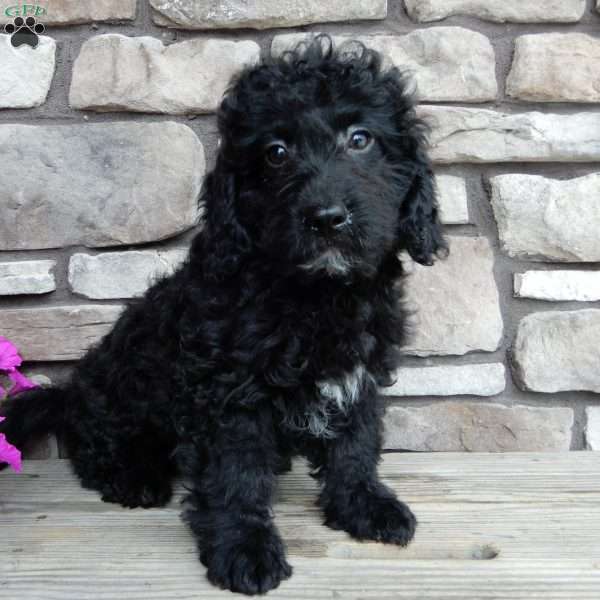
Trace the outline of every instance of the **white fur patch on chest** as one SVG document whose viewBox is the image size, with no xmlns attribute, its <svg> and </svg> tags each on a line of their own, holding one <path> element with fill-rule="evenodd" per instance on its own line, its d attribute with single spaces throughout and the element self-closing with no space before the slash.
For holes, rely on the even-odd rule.
<svg viewBox="0 0 600 600">
<path fill-rule="evenodd" d="M 353 370 L 338 378 L 315 381 L 316 401 L 310 402 L 306 411 L 299 413 L 287 413 L 284 420 L 285 425 L 294 431 L 303 431 L 317 438 L 332 439 L 338 434 L 332 421 L 337 413 L 346 414 L 354 403 L 358 401 L 365 385 L 373 379 L 363 364 L 359 364 Z"/>
<path fill-rule="evenodd" d="M 366 369 L 362 364 L 358 364 L 353 370 L 340 379 L 317 381 L 316 385 L 322 397 L 334 402 L 340 411 L 345 412 L 358 398 L 366 376 Z"/>
<path fill-rule="evenodd" d="M 326 439 L 335 437 L 336 433 L 330 423 L 332 415 L 336 412 L 347 413 L 350 408 L 359 398 L 366 378 L 370 376 L 363 365 L 359 364 L 350 372 L 340 378 L 318 381 L 316 383 L 317 390 L 321 401 L 310 410 L 305 416 L 307 424 L 306 428 L 313 436 Z"/>
</svg>

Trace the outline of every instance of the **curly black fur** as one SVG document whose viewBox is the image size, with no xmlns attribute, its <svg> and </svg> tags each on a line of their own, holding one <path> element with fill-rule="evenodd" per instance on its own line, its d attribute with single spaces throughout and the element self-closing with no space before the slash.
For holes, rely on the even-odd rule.
<svg viewBox="0 0 600 600">
<path fill-rule="evenodd" d="M 185 518 L 196 536 L 209 579 L 216 585 L 247 594 L 264 593 L 292 574 L 270 508 L 276 476 L 296 453 L 307 456 L 322 487 L 319 499 L 328 526 L 348 531 L 353 537 L 405 545 L 414 536 L 415 516 L 379 481 L 376 470 L 381 446 L 381 411 L 377 402 L 377 386 L 388 382 L 404 337 L 404 317 L 397 289 L 403 279 L 398 253 L 405 249 L 416 262 L 429 265 L 445 247 L 439 224 L 432 171 L 426 154 L 425 128 L 417 118 L 403 75 L 395 68 L 383 68 L 379 54 L 356 43 L 335 49 L 327 36 L 243 71 L 234 81 L 217 112 L 221 142 L 215 168 L 207 178 L 203 195 L 204 226 L 193 242 L 187 261 L 178 272 L 154 285 L 141 300 L 130 305 L 109 334 L 78 363 L 68 388 L 23 394 L 5 404 L 3 429 L 14 444 L 51 429 L 64 437 L 74 469 L 84 486 L 99 490 L 103 499 L 130 507 L 164 505 L 170 498 L 174 475 L 182 474 L 192 486 Z"/>
</svg>

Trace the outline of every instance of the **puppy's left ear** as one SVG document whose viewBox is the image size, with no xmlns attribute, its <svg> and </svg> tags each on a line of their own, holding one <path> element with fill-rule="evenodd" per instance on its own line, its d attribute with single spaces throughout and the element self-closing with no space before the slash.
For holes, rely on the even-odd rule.
<svg viewBox="0 0 600 600">
<path fill-rule="evenodd" d="M 416 114 L 415 106 L 416 102 L 414 86 L 410 78 L 396 67 L 391 67 L 382 72 L 383 85 L 392 114 L 394 132 L 388 139 L 388 154 L 400 175 L 401 191 L 404 195 L 400 209 L 398 232 L 399 249 L 405 249 L 415 261 L 424 265 L 432 265 L 436 256 L 443 259 L 448 253 L 448 247 L 442 233 L 436 194 L 436 186 L 432 168 L 427 152 L 428 141 L 427 136 L 429 128 Z"/>
<path fill-rule="evenodd" d="M 412 182 L 402 204 L 399 225 L 399 237 L 402 248 L 407 250 L 413 260 L 421 264 L 429 266 L 433 264 L 435 257 L 445 257 L 448 252 L 447 244 L 443 236 L 439 215 L 439 210 L 436 195 L 436 187 L 432 168 L 424 151 L 418 147 L 415 152 L 414 157 Z"/>
</svg>

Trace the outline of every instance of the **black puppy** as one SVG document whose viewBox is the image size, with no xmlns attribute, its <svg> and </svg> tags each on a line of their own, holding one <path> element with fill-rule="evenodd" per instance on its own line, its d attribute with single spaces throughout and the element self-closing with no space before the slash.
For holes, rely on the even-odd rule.
<svg viewBox="0 0 600 600">
<path fill-rule="evenodd" d="M 194 239 L 188 259 L 178 272 L 154 285 L 141 300 L 127 307 L 112 331 L 78 363 L 68 387 L 28 392 L 9 400 L 2 409 L 7 419 L 0 428 L 18 446 L 35 436 L 53 430 L 64 437 L 75 471 L 84 486 L 99 490 L 104 500 L 130 507 L 164 505 L 170 498 L 174 475 L 182 474 L 192 487 L 185 518 L 198 539 L 201 559 L 213 584 L 247 594 L 264 593 L 292 574 L 270 508 L 277 473 L 288 467 L 291 454 L 306 455 L 323 487 L 319 499 L 328 526 L 344 530 L 356 538 L 404 545 L 413 537 L 416 521 L 409 508 L 378 480 L 377 471 L 381 442 L 381 412 L 377 402 L 377 385 L 384 385 L 397 365 L 397 350 L 403 341 L 405 317 L 398 296 L 403 269 L 397 255 L 405 249 L 416 262 L 429 265 L 445 247 L 440 228 L 432 173 L 425 150 L 424 125 L 418 120 L 404 78 L 396 68 L 383 68 L 380 55 L 355 43 L 334 50 L 330 38 L 320 36 L 311 43 L 242 71 L 227 93 L 217 114 L 221 141 L 215 167 L 205 181 L 203 229 Z"/>
</svg>

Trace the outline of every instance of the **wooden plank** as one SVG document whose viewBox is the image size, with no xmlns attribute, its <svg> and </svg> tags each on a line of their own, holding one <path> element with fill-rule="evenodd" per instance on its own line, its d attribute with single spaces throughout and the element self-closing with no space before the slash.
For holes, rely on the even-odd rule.
<svg viewBox="0 0 600 600">
<path fill-rule="evenodd" d="M 276 521 L 287 544 L 290 560 L 297 573 L 269 598 L 411 598 L 472 600 L 526 598 L 573 600 L 600 598 L 600 455 L 592 453 L 482 455 L 462 454 L 387 454 L 380 469 L 383 476 L 413 508 L 420 522 L 416 539 L 407 549 L 353 541 L 345 534 L 321 526 L 321 515 L 314 505 L 316 486 L 303 463 L 295 463 L 294 471 L 282 477 L 275 507 Z M 177 515 L 181 508 L 176 500 L 164 509 L 129 510 L 100 502 L 96 493 L 81 489 L 64 461 L 29 461 L 23 475 L 0 473 L 0 529 L 2 556 L 0 563 L 0 599 L 15 600 L 123 600 L 140 600 L 232 597 L 209 587 L 204 578 L 204 568 L 198 563 L 193 539 Z"/>
<path fill-rule="evenodd" d="M 450 503 L 461 502 L 525 503 L 530 502 L 559 503 L 575 501 L 595 505 L 600 497 L 600 453 L 588 452 L 559 452 L 555 453 L 515 453 L 481 454 L 459 453 L 423 453 L 385 454 L 380 467 L 381 476 L 404 498 L 410 500 Z M 1 472 L 2 492 L 0 496 L 0 510 L 38 510 L 37 505 L 57 504 L 56 510 L 70 510 L 83 504 L 91 504 L 95 510 L 113 510 L 113 504 L 98 505 L 97 492 L 82 489 L 72 475 L 66 460 L 26 461 L 23 474 L 17 476 L 9 471 Z M 277 499 L 285 502 L 291 499 L 297 504 L 313 505 L 318 485 L 308 476 L 304 461 L 297 460 L 292 471 L 281 476 Z M 180 489 L 172 504 L 177 504 L 184 494 Z M 41 477 L 43 482 L 33 482 Z"/>
<path fill-rule="evenodd" d="M 500 562 L 407 560 L 391 561 L 327 559 L 317 561 L 309 559 L 294 559 L 294 575 L 277 589 L 268 594 L 268 599 L 305 600 L 333 599 L 356 600 L 387 600 L 395 599 L 418 600 L 597 600 L 600 596 L 600 573 L 598 565 L 590 560 L 566 561 L 512 561 Z M 6 580 L 1 572 L 0 600 L 233 600 L 237 596 L 214 588 L 205 580 L 202 567 L 192 558 L 172 561 L 164 559 L 150 560 L 143 556 L 134 561 L 123 561 L 116 550 L 112 558 L 92 561 L 78 557 L 76 552 L 68 563 L 50 556 L 42 563 L 25 555 L 17 559 L 9 558 L 10 575 Z"/>
<path fill-rule="evenodd" d="M 498 476 L 493 475 L 494 455 L 483 456 L 476 462 L 469 456 L 455 454 L 454 459 L 405 455 L 387 458 L 383 469 L 386 479 L 412 506 L 420 523 L 415 541 L 406 549 L 378 544 L 356 544 L 343 533 L 331 531 L 321 525 L 321 515 L 314 505 L 316 485 L 301 464 L 282 479 L 275 510 L 278 524 L 292 555 L 305 556 L 404 558 L 449 558 L 466 559 L 497 554 L 512 558 L 528 557 L 571 558 L 580 556 L 583 547 L 588 553 L 600 554 L 600 493 L 594 491 L 598 481 L 594 470 L 574 475 L 574 483 L 568 481 L 575 469 L 566 460 L 548 470 L 547 462 L 522 455 L 512 457 L 517 474 L 512 476 L 505 457 L 499 461 L 503 466 Z M 103 541 L 102 523 L 112 523 L 120 533 L 129 538 L 139 536 L 143 546 L 167 532 L 187 545 L 187 532 L 178 519 L 179 502 L 174 502 L 166 509 L 127 511 L 116 505 L 99 502 L 96 493 L 81 489 L 64 465 L 51 460 L 46 465 L 36 462 L 28 462 L 25 476 L 11 476 L 12 485 L 2 486 L 0 524 L 4 537 L 15 542 L 13 548 L 28 547 L 42 542 L 58 528 L 67 531 L 72 524 L 72 538 L 95 547 Z M 480 475 L 488 480 L 488 487 L 498 489 L 498 501 L 491 501 L 491 493 L 481 491 Z M 395 480 L 393 470 L 405 466 L 406 457 L 413 463 L 408 475 L 398 475 L 401 485 Z M 533 503 L 533 480 L 544 493 Z M 579 465 L 593 453 L 585 453 L 569 461 Z M 566 527 L 579 533 L 576 537 L 564 535 Z M 447 493 L 441 497 L 432 491 L 439 486 Z M 462 462 L 468 463 L 463 468 L 455 469 Z M 556 491 L 551 490 L 551 481 L 555 482 Z M 43 475 L 44 467 L 52 477 Z M 45 502 L 48 495 L 53 502 Z"/>
<path fill-rule="evenodd" d="M 333 531 L 323 526 L 321 516 L 316 510 L 308 511 L 291 506 L 275 506 L 276 523 L 287 545 L 290 556 L 322 558 L 373 558 L 390 560 L 419 559 L 484 559 L 488 557 L 558 559 L 576 559 L 583 555 L 600 558 L 600 506 L 593 510 L 577 505 L 552 508 L 512 505 L 500 507 L 476 504 L 444 506 L 414 502 L 412 506 L 419 519 L 419 527 L 414 541 L 406 548 L 376 543 L 356 543 L 343 532 Z M 44 554 L 50 545 L 67 561 L 74 546 L 83 554 L 111 556 L 116 546 L 122 549 L 123 556 L 133 558 L 139 553 L 160 558 L 167 546 L 171 554 L 194 553 L 194 542 L 174 509 L 132 510 L 131 511 L 97 512 L 53 512 L 49 510 L 39 513 L 0 515 L 0 527 L 3 551 L 18 553 L 22 552 Z"/>
</svg>

